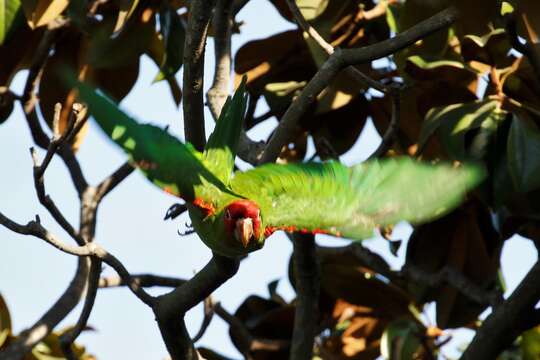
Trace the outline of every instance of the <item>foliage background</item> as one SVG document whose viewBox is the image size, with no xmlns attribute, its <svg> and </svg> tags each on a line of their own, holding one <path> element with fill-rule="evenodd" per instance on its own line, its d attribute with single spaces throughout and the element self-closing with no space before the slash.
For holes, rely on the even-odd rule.
<svg viewBox="0 0 540 360">
<path fill-rule="evenodd" d="M 187 218 L 173 223 L 161 221 L 166 210 L 176 199 L 150 186 L 140 174 L 133 174 L 103 203 L 99 213 L 97 241 L 118 255 L 132 273 L 151 272 L 188 278 L 211 258 L 210 251 L 193 235 L 179 239 L 175 232 Z M 0 227 L 0 291 L 5 297 L 12 315 L 15 333 L 22 330 L 40 316 L 57 297 L 71 277 L 76 260 L 33 238 L 20 236 Z M 99 333 L 85 332 L 78 341 L 101 359 L 133 358 L 138 359 L 164 358 L 166 353 L 152 314 L 126 289 L 100 290 L 89 322 Z M 23 222 L 34 217 L 36 208 L 46 226 L 60 234 L 62 230 L 50 219 L 35 197 L 32 175 L 32 163 L 27 149 L 33 144 L 21 112 L 18 108 L 0 130 L 0 161 L 4 170 L 0 179 L 0 202 L 2 209 L 16 221 Z M 267 295 L 267 283 L 276 279 L 281 279 L 278 291 L 287 299 L 293 298 L 293 293 L 286 275 L 292 246 L 281 234 L 272 238 L 262 250 L 255 253 L 242 263 L 239 273 L 214 294 L 230 312 L 235 310 L 248 294 Z M 150 85 L 158 68 L 144 56 L 137 86 L 122 103 L 122 107 L 141 119 L 171 126 L 172 132 L 182 137 L 181 109 L 175 107 L 165 82 Z M 296 26 L 284 21 L 266 0 L 252 0 L 238 16 L 238 20 L 245 21 L 240 35 L 233 36 L 233 53 L 246 41 L 267 36 Z M 79 154 L 83 168 L 90 181 L 98 181 L 123 162 L 126 157 L 104 138 L 93 124 Z M 507 292 L 511 292 L 536 260 L 537 252 L 531 242 L 516 236 L 505 244 L 502 257 L 502 268 L 508 284 Z M 66 182 L 67 174 L 61 161 L 54 160 L 46 176 L 47 188 L 70 221 L 77 212 L 75 191 Z M 238 355 L 229 338 L 227 325 L 216 318 L 199 344 L 209 346 L 227 355 Z M 369 121 L 357 144 L 340 159 L 348 164 L 356 163 L 366 158 L 377 146 L 379 137 Z M 406 246 L 402 246 L 399 258 L 392 257 L 385 241 L 379 238 L 364 243 L 384 255 L 395 268 L 401 265 Z M 212 39 L 207 46 L 205 88 L 210 86 L 214 59 Z M 187 324 L 189 330 L 197 331 L 202 316 L 202 308 L 198 306 L 188 313 Z M 269 120 L 249 132 L 254 139 L 265 138 L 276 120 Z M 405 238 L 410 234 L 411 228 L 403 223 L 395 230 L 394 237 Z M 26 72 L 20 72 L 14 82 L 13 91 L 21 93 Z M 453 348 L 470 335 L 462 331 L 448 348 Z M 76 322 L 80 306 L 62 324 L 67 325 Z M 318 242 L 337 245 L 343 242 L 335 239 L 330 242 L 319 236 Z M 263 113 L 266 109 L 260 108 L 257 113 Z M 181 83 L 181 72 L 176 76 Z M 213 126 L 209 120 L 206 128 Z M 104 275 L 113 272 L 106 269 Z M 311 145 L 308 154 L 314 151 Z"/>
</svg>

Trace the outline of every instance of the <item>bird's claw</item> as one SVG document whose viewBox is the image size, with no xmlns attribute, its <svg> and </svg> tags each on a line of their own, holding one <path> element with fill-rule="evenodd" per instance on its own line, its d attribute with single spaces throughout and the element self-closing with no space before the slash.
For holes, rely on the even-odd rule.
<svg viewBox="0 0 540 360">
<path fill-rule="evenodd" d="M 164 220 L 168 220 L 169 219 L 173 220 L 177 217 L 184 213 L 186 210 L 187 212 L 187 206 L 184 204 L 183 204 L 178 203 L 174 204 L 168 209 L 164 218 Z"/>
</svg>

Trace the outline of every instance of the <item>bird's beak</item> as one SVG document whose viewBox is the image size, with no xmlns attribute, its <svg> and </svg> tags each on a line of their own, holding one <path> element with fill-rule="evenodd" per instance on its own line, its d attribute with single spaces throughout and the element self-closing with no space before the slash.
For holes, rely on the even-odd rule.
<svg viewBox="0 0 540 360">
<path fill-rule="evenodd" d="M 245 249 L 247 247 L 253 234 L 253 223 L 251 218 L 241 218 L 236 221 L 236 226 L 234 234 L 237 240 L 241 242 Z"/>
</svg>

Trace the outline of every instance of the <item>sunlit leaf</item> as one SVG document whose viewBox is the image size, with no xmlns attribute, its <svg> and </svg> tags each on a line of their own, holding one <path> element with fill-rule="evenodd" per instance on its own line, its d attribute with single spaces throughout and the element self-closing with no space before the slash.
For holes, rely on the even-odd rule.
<svg viewBox="0 0 540 360">
<path fill-rule="evenodd" d="M 20 0 L 0 0 L 0 44 L 1 46 L 17 28 L 19 26 L 23 23 L 22 11 L 21 7 Z"/>
<path fill-rule="evenodd" d="M 22 0 L 22 5 L 29 25 L 32 29 L 46 25 L 53 21 L 66 9 L 69 4 L 69 0 Z"/>
<path fill-rule="evenodd" d="M 116 23 L 114 28 L 113 33 L 117 33 L 121 31 L 127 21 L 133 13 L 136 7 L 140 0 L 118 0 L 119 11 Z"/>
</svg>

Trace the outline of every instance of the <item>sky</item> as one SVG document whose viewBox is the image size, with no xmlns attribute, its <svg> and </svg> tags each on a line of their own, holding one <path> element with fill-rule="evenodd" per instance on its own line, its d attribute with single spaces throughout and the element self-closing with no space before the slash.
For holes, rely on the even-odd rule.
<svg viewBox="0 0 540 360">
<path fill-rule="evenodd" d="M 194 235 L 179 237 L 176 230 L 183 230 L 186 219 L 163 222 L 165 211 L 178 200 L 153 186 L 136 171 L 106 197 L 99 210 L 96 241 L 121 260 L 131 273 L 149 273 L 188 278 L 203 267 L 211 257 L 210 250 Z M 71 279 L 76 267 L 76 259 L 33 237 L 17 235 L 0 226 L 0 292 L 8 304 L 16 333 L 32 325 L 52 304 L 64 290 Z M 126 358 L 139 359 L 165 359 L 167 354 L 151 311 L 127 289 L 100 289 L 89 323 L 96 331 L 82 333 L 78 340 L 101 360 Z M 26 223 L 39 214 L 44 225 L 67 242 L 71 241 L 37 201 L 32 179 L 32 162 L 28 150 L 33 144 L 21 110 L 17 108 L 5 124 L 0 126 L 0 179 L 0 211 L 18 223 Z M 295 296 L 287 278 L 287 268 L 292 246 L 283 235 L 277 234 L 267 241 L 263 249 L 252 254 L 242 263 L 238 274 L 216 291 L 212 297 L 232 313 L 250 293 L 267 297 L 267 283 L 279 279 L 278 290 L 288 301 Z M 176 108 L 165 82 L 151 84 L 158 70 L 150 59 L 142 57 L 140 76 L 135 87 L 120 106 L 139 120 L 170 126 L 170 131 L 182 138 L 182 108 Z M 97 184 L 126 160 L 126 156 L 103 136 L 92 121 L 91 129 L 77 156 L 90 183 Z M 238 16 L 238 20 L 243 22 L 240 35 L 233 36 L 233 52 L 247 41 L 262 38 L 294 27 L 282 19 L 266 0 L 251 0 Z M 78 225 L 78 199 L 63 163 L 55 157 L 45 175 L 46 189 L 68 220 Z M 502 268 L 511 292 L 536 260 L 536 250 L 529 240 L 515 237 L 507 242 L 503 251 Z M 216 316 L 205 335 L 197 345 L 210 347 L 227 356 L 241 357 L 228 338 L 228 326 Z M 369 121 L 358 142 L 341 160 L 349 165 L 363 161 L 375 150 L 380 138 Z M 395 269 L 402 265 L 406 246 L 402 246 L 397 258 L 391 255 L 384 240 L 376 238 L 364 242 L 366 246 L 384 256 Z M 186 315 L 187 326 L 193 335 L 198 330 L 202 316 L 202 306 L 197 306 Z M 213 70 L 213 44 L 211 39 L 207 45 L 205 88 L 210 87 Z M 254 128 L 249 134 L 256 140 L 266 137 L 277 122 L 270 120 Z M 406 240 L 412 230 L 408 224 L 400 224 L 393 234 L 393 238 Z M 27 74 L 21 71 L 14 80 L 11 89 L 20 94 Z M 80 305 L 60 324 L 60 328 L 76 322 L 81 310 Z M 325 245 L 344 245 L 345 240 L 319 236 L 316 241 Z M 471 335 L 461 331 L 455 343 L 463 342 Z M 207 132 L 213 128 L 210 114 L 206 110 Z M 110 268 L 105 267 L 103 276 L 115 274 Z M 163 289 L 151 289 L 152 294 L 163 293 Z M 264 113 L 266 109 L 262 105 L 256 113 Z M 181 84 L 181 72 L 176 76 Z M 315 151 L 310 144 L 309 153 Z"/>
</svg>

